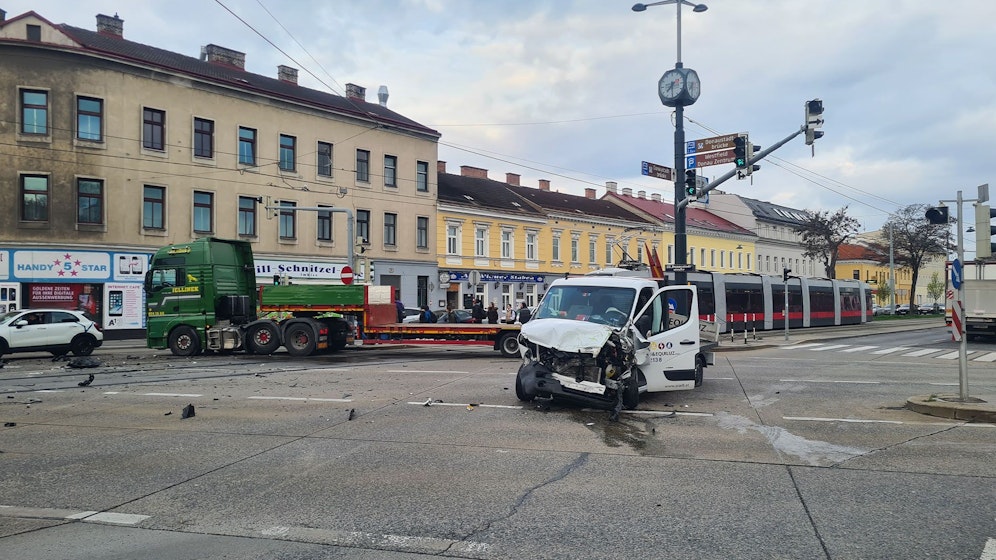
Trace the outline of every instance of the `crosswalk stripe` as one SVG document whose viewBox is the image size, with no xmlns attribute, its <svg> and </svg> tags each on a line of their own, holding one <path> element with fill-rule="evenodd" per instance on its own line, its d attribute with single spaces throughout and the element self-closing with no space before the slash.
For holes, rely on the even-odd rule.
<svg viewBox="0 0 996 560">
<path fill-rule="evenodd" d="M 811 343 L 807 344 L 802 344 L 784 347 L 781 348 L 787 350 L 792 350 L 805 349 L 820 346 L 823 344 L 821 343 Z"/>
<path fill-rule="evenodd" d="M 992 362 L 996 361 L 996 352 L 990 352 L 975 358 L 971 361 L 982 362 Z"/>
<path fill-rule="evenodd" d="M 894 347 L 872 352 L 872 354 L 881 355 L 893 353 L 908 350 L 911 348 L 909 347 Z"/>
<path fill-rule="evenodd" d="M 822 347 L 810 349 L 813 351 L 823 351 L 836 349 L 843 348 L 850 346 L 845 344 L 839 344 L 835 345 L 827 345 Z"/>
<path fill-rule="evenodd" d="M 870 350 L 878 347 L 876 346 L 857 346 L 859 347 L 850 348 L 845 350 L 841 350 L 841 352 L 846 353 L 850 353 L 863 351 Z"/>
<path fill-rule="evenodd" d="M 921 357 L 930 354 L 943 351 L 939 349 L 924 349 L 905 354 L 902 356 L 909 357 Z"/>
</svg>

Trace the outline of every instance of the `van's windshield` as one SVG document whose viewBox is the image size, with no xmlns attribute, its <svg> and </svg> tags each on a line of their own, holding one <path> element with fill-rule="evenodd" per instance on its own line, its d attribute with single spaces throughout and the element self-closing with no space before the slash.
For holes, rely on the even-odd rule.
<svg viewBox="0 0 996 560">
<path fill-rule="evenodd" d="M 544 297 L 536 313 L 536 318 L 560 318 L 618 326 L 624 325 L 631 315 L 636 293 L 636 289 L 604 286 L 574 286 L 565 285 L 551 287 Z"/>
</svg>

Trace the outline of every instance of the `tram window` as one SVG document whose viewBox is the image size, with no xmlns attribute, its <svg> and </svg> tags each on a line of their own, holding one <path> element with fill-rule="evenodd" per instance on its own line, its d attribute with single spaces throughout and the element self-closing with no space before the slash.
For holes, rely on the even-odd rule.
<svg viewBox="0 0 996 560">
<path fill-rule="evenodd" d="M 759 285 L 737 284 L 727 284 L 726 296 L 727 308 L 727 313 L 764 313 L 764 303 L 762 287 Z"/>
<path fill-rule="evenodd" d="M 699 311 L 700 315 L 711 315 L 715 313 L 715 292 L 712 283 L 696 283 L 699 299 Z"/>
<path fill-rule="evenodd" d="M 813 312 L 834 312 L 834 299 L 832 290 L 827 287 L 812 287 L 810 292 L 811 306 Z"/>
</svg>

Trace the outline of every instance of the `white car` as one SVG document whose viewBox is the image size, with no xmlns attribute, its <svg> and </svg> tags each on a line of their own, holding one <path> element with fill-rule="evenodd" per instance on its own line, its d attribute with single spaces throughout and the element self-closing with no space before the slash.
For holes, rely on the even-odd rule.
<svg viewBox="0 0 996 560">
<path fill-rule="evenodd" d="M 19 352 L 29 352 L 46 351 L 56 355 L 72 352 L 75 356 L 88 356 L 103 343 L 103 334 L 96 323 L 88 318 L 83 312 L 60 309 L 24 309 L 0 315 L 0 355 Z"/>
</svg>

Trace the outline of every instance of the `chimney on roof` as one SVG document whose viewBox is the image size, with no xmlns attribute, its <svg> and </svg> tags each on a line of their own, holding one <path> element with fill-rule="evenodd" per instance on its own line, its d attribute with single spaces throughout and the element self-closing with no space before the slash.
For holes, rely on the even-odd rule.
<svg viewBox="0 0 996 560">
<path fill-rule="evenodd" d="M 361 101 L 365 101 L 366 88 L 352 83 L 346 83 L 346 96 L 348 99 L 352 99 Z"/>
<path fill-rule="evenodd" d="M 469 166 L 460 166 L 461 172 L 461 176 L 484 179 L 488 179 L 488 171 L 485 169 Z"/>
<path fill-rule="evenodd" d="M 389 96 L 388 88 L 384 85 L 380 85 L 378 89 L 378 102 L 382 107 L 386 107 Z"/>
<path fill-rule="evenodd" d="M 506 172 L 506 184 L 513 186 L 520 186 L 520 174 L 510 173 Z"/>
<path fill-rule="evenodd" d="M 441 160 L 437 160 L 437 174 L 447 173 L 446 172 L 446 162 Z"/>
<path fill-rule="evenodd" d="M 606 184 L 606 189 L 608 193 L 614 194 L 618 194 L 618 187 L 616 182 L 612 181 L 607 181 Z"/>
<path fill-rule="evenodd" d="M 631 197 L 632 195 L 632 188 L 623 188 L 622 191 L 623 196 L 626 196 Z"/>
<path fill-rule="evenodd" d="M 585 197 L 589 199 L 595 199 L 596 197 L 596 190 L 593 188 L 585 188 Z"/>
<path fill-rule="evenodd" d="M 123 37 L 123 25 L 124 21 L 115 14 L 113 17 L 101 14 L 96 15 L 97 32 L 104 35 L 108 35 L 121 38 Z M 1 17 L 0 21 L 4 21 Z"/>
<path fill-rule="evenodd" d="M 6 18 L 6 11 L 5 11 L 2 9 L 0 9 L 0 22 L 4 22 Z"/>
<path fill-rule="evenodd" d="M 652 193 L 651 196 L 651 200 L 655 202 L 662 202 L 662 198 L 661 194 L 657 193 Z"/>
<path fill-rule="evenodd" d="M 241 70 L 245 70 L 245 54 L 241 52 L 212 44 L 209 44 L 202 48 L 202 59 L 210 63 L 233 67 Z"/>
<path fill-rule="evenodd" d="M 645 190 L 641 190 L 637 192 L 637 197 L 641 199 L 646 199 L 646 192 Z"/>
<path fill-rule="evenodd" d="M 278 65 L 278 79 L 281 81 L 290 83 L 296 85 L 298 84 L 298 69 L 284 65 Z"/>
<path fill-rule="evenodd" d="M 544 191 L 550 191 L 550 181 L 545 179 L 539 179 L 538 182 L 539 190 Z"/>
</svg>

